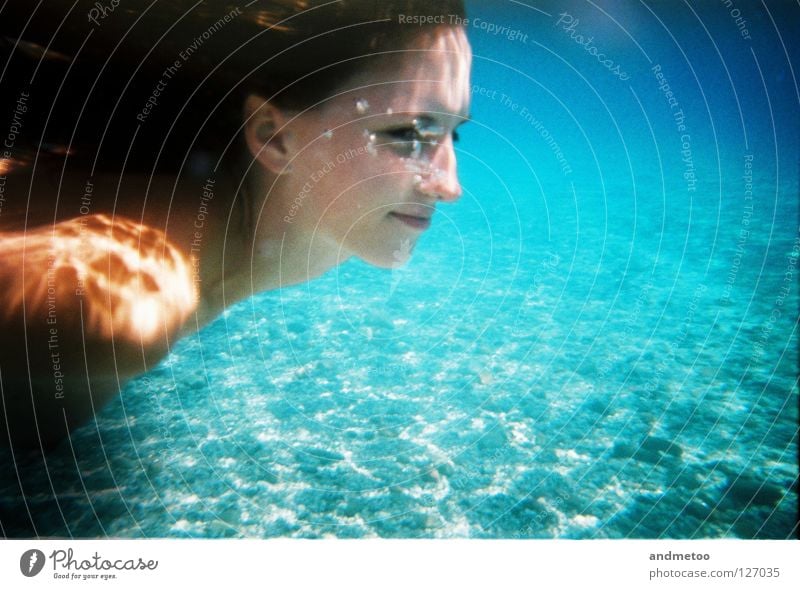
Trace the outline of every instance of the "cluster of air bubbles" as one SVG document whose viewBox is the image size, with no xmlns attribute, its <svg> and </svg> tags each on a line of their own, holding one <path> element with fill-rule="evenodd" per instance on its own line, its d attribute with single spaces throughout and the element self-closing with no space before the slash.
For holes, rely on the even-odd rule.
<svg viewBox="0 0 800 589">
<path fill-rule="evenodd" d="M 429 180 L 441 181 L 445 175 L 444 171 L 436 166 L 428 160 L 423 158 L 410 158 L 404 158 L 404 166 L 407 171 L 413 174 L 413 183 L 415 187 L 419 187 L 424 181 Z"/>
<path fill-rule="evenodd" d="M 412 178 L 414 186 L 419 189 L 423 182 L 430 181 L 441 182 L 445 175 L 443 170 L 428 163 L 424 168 L 421 166 L 419 167 L 407 166 L 409 170 L 414 173 Z"/>
<path fill-rule="evenodd" d="M 358 114 L 363 115 L 369 110 L 369 102 L 365 99 L 361 98 L 356 101 L 356 110 Z"/>
</svg>

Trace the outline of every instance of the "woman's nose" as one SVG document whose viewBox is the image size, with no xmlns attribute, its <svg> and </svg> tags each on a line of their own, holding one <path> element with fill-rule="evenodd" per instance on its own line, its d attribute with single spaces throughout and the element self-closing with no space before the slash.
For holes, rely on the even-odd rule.
<svg viewBox="0 0 800 589">
<path fill-rule="evenodd" d="M 424 175 L 420 188 L 422 192 L 434 196 L 439 200 L 450 202 L 456 201 L 461 195 L 462 191 L 457 172 L 457 159 L 452 138 L 448 137 L 435 146 L 430 172 Z"/>
</svg>

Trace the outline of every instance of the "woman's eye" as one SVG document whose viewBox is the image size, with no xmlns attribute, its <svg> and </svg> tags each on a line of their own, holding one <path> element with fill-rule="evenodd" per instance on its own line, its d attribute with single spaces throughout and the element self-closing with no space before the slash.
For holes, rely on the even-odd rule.
<svg viewBox="0 0 800 589">
<path fill-rule="evenodd" d="M 394 141 L 407 142 L 411 142 L 417 140 L 421 140 L 421 136 L 416 128 L 412 127 L 406 127 L 402 128 L 392 129 L 382 132 Z"/>
<path fill-rule="evenodd" d="M 408 125 L 384 130 L 378 133 L 384 137 L 383 143 L 392 147 L 405 157 L 417 157 L 437 147 L 446 135 L 446 130 L 439 126 L 429 126 L 421 127 L 417 125 Z M 457 141 L 459 137 L 457 132 L 452 131 L 452 141 Z"/>
</svg>

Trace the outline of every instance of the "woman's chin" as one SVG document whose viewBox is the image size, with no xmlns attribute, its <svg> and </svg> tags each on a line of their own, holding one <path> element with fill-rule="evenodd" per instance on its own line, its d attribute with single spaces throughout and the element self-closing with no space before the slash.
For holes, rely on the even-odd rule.
<svg viewBox="0 0 800 589">
<path fill-rule="evenodd" d="M 379 254 L 373 253 L 369 255 L 359 256 L 361 260 L 375 267 L 390 270 L 397 270 L 407 265 L 411 258 L 411 249 L 414 245 L 410 244 L 409 245 L 401 246 L 390 252 L 382 252 Z"/>
</svg>

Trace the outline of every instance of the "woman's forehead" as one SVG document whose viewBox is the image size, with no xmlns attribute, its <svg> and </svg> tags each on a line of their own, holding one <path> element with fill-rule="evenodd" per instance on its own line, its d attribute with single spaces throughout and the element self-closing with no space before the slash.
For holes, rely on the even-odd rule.
<svg viewBox="0 0 800 589">
<path fill-rule="evenodd" d="M 465 118 L 469 112 L 471 53 L 470 47 L 462 28 L 443 28 L 430 35 L 423 35 L 406 51 L 385 56 L 374 62 L 352 79 L 345 90 L 335 102 L 341 105 L 365 100 L 376 109 L 383 111 L 391 109 L 397 112 L 407 112 L 425 111 L 446 113 Z"/>
</svg>

